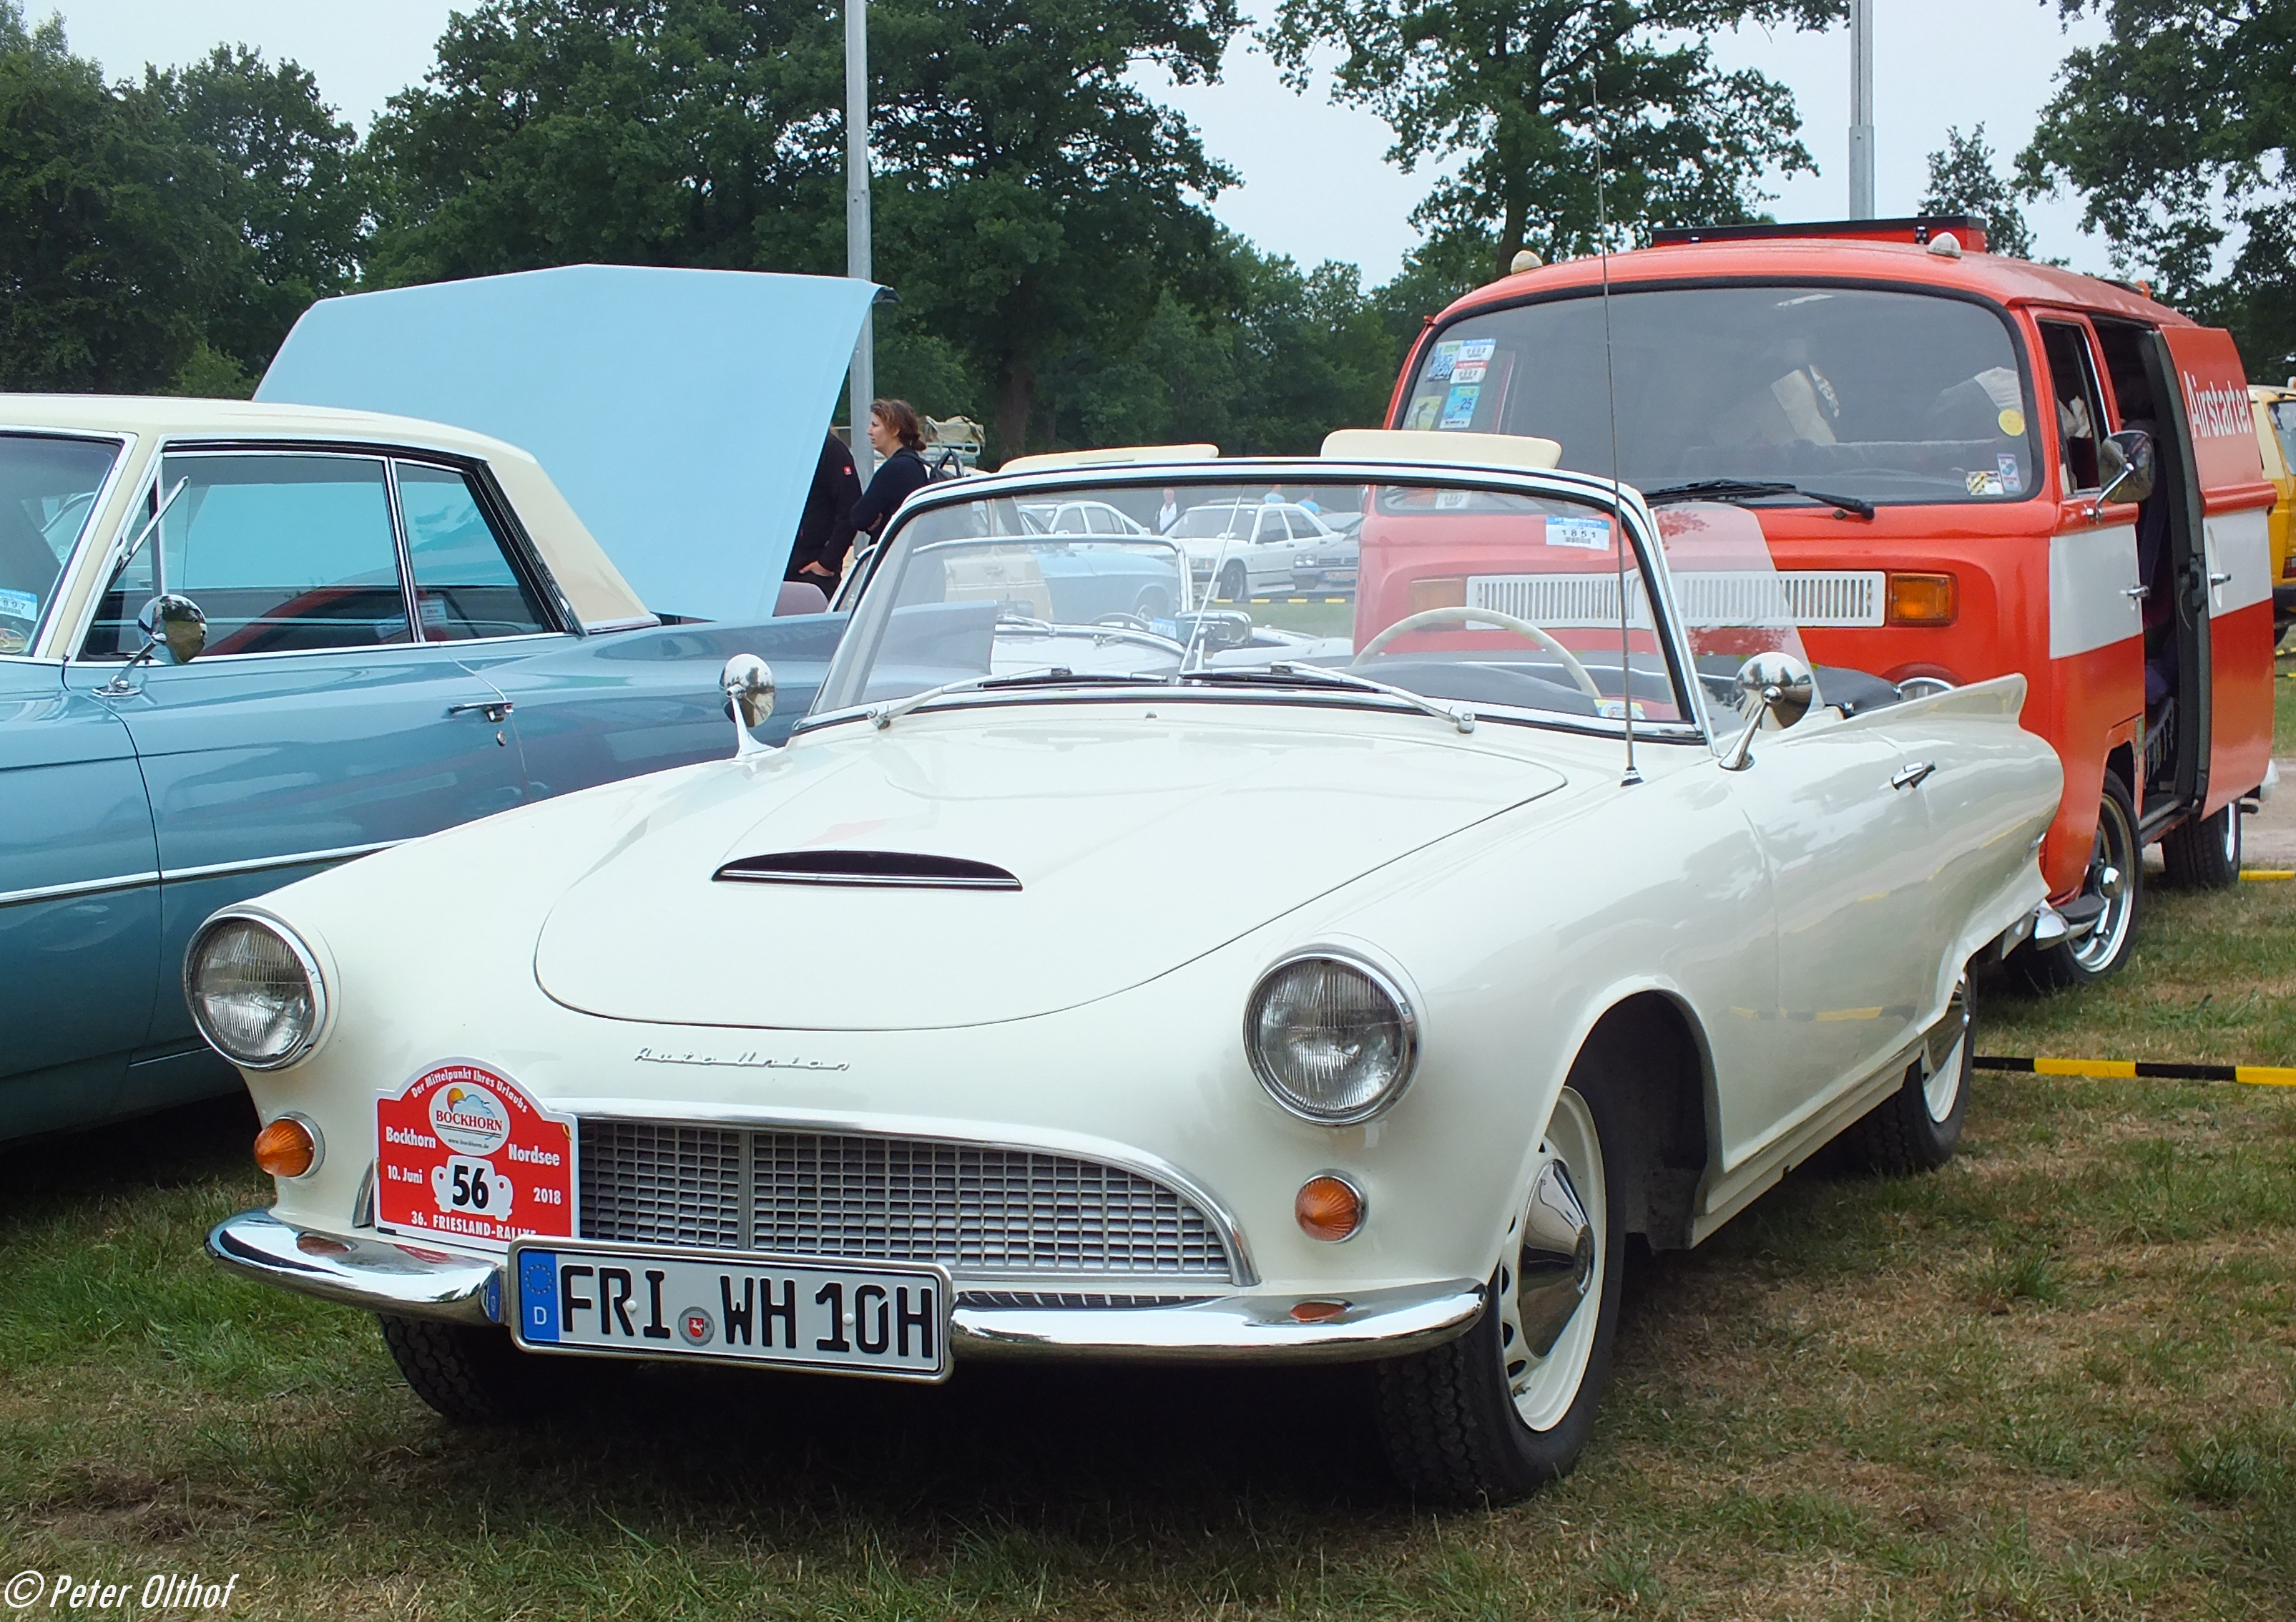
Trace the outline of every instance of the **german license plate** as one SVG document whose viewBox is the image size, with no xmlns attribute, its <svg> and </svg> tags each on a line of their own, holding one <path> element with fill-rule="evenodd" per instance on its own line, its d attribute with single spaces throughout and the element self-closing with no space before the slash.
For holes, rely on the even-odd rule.
<svg viewBox="0 0 2296 1622">
<path fill-rule="evenodd" d="M 511 1256 L 517 1310 L 511 1328 L 519 1345 L 536 1349 L 740 1362 L 911 1379 L 939 1380 L 948 1373 L 947 1329 L 951 1298 L 947 1273 L 933 1267 L 890 1267 L 803 1258 L 714 1256 L 539 1240 L 513 1246 Z"/>
</svg>

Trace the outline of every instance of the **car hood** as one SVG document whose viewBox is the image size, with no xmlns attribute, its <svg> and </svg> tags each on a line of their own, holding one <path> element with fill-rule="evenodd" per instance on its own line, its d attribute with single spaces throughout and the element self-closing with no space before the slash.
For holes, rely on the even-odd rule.
<svg viewBox="0 0 2296 1622">
<path fill-rule="evenodd" d="M 1512 753 L 1385 730 L 1242 722 L 1228 715 L 1154 720 L 913 717 L 880 734 L 855 727 L 802 739 L 750 779 L 739 766 L 696 779 L 692 793 L 656 808 L 558 899 L 537 943 L 536 975 L 547 995 L 577 1010 L 631 1021 L 744 1027 L 878 1030 L 952 1027 L 1022 1018 L 1094 1001 L 1162 974 L 1349 880 L 1488 817 L 1562 787 L 1562 776 Z M 1004 870 L 1018 888 L 862 887 L 717 879 L 723 866 L 760 857 L 903 867 L 956 862 Z"/>
<path fill-rule="evenodd" d="M 373 410 L 455 424 L 508 440 L 535 457 L 646 607 L 657 613 L 747 623 L 772 617 L 785 561 L 873 285 L 849 278 L 586 264 L 323 299 L 301 317 L 264 375 L 257 399 Z"/>
</svg>

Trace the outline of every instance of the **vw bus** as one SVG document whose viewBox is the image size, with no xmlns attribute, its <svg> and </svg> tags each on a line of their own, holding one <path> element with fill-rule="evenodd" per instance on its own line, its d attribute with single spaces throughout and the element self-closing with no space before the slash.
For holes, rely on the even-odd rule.
<svg viewBox="0 0 2296 1622">
<path fill-rule="evenodd" d="M 2023 723 L 2054 745 L 2066 771 L 2065 796 L 2041 852 L 2052 896 L 2020 959 L 2037 982 L 2073 984 L 2111 974 L 2129 956 L 2141 895 L 2144 846 L 2160 842 L 2172 880 L 2207 886 L 2233 883 L 2239 871 L 2241 813 L 2272 786 L 2274 591 L 2267 518 L 2272 505 L 2241 360 L 2228 333 L 2200 326 L 2135 287 L 1988 254 L 1979 222 L 1954 217 L 1823 226 L 1761 226 L 1660 233 L 1650 249 L 1531 268 L 1477 290 L 1428 320 L 1393 392 L 1390 427 L 1533 436 L 1560 442 L 1562 465 L 1636 485 L 1653 503 L 1722 500 L 1754 510 L 1771 543 L 1804 644 L 1821 667 L 1878 673 L 1909 692 L 2020 671 L 2030 684 Z M 1366 539 L 1363 578 L 1377 567 Z"/>
</svg>

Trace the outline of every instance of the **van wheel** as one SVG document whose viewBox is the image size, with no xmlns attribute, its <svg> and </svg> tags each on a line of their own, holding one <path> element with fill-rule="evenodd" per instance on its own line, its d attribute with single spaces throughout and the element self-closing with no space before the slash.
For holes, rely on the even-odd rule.
<svg viewBox="0 0 2296 1622">
<path fill-rule="evenodd" d="M 2128 787 L 2118 772 L 2108 770 L 2103 776 L 2097 827 L 2090 861 L 2075 903 L 2102 902 L 2095 925 L 2086 935 L 2043 947 L 2029 943 L 2018 955 L 2026 978 L 2036 989 L 2049 990 L 2095 983 L 2120 970 L 2131 954 L 2142 895 L 2143 865 L 2134 803 Z"/>
<path fill-rule="evenodd" d="M 446 1420 L 466 1423 L 499 1423 L 528 1417 L 542 1406 L 546 1379 L 535 1365 L 541 1361 L 519 1351 L 504 1330 L 377 1314 L 386 1346 L 414 1393 Z"/>
<path fill-rule="evenodd" d="M 2170 831 L 2161 843 L 2168 879 L 2180 887 L 2204 889 L 2224 888 L 2237 882 L 2242 860 L 2241 818 L 2237 803 L 2224 806 L 2211 817 L 2187 820 Z"/>
<path fill-rule="evenodd" d="M 1378 1365 L 1379 1420 L 1390 1462 L 1400 1483 L 1416 1497 L 1449 1503 L 1504 1503 L 1521 1498 L 1569 1472 L 1587 1444 L 1608 1376 L 1621 1297 L 1622 1196 L 1605 1148 L 1608 1091 L 1577 1074 L 1561 1094 L 1541 1144 L 1541 1162 L 1526 1204 L 1509 1222 L 1481 1318 L 1465 1336 L 1438 1347 Z"/>
</svg>

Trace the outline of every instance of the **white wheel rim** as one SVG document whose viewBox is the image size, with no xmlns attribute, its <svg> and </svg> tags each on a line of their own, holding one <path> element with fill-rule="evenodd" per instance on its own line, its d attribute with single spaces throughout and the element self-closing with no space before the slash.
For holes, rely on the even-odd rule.
<svg viewBox="0 0 2296 1622">
<path fill-rule="evenodd" d="M 1572 1089 L 1562 1092 L 1540 1147 L 1541 1165 L 1559 1159 L 1574 1188 L 1594 1239 L 1593 1262 L 1584 1298 L 1544 1358 L 1527 1354 L 1516 1267 L 1526 1213 L 1518 1213 L 1506 1233 L 1498 1275 L 1499 1345 L 1501 1369 L 1520 1419 L 1532 1431 L 1548 1431 L 1560 1422 L 1578 1395 L 1591 1354 L 1598 1321 L 1608 1243 L 1606 1186 L 1599 1136 L 1586 1101 Z"/>
<path fill-rule="evenodd" d="M 2240 809 L 2236 803 L 2225 809 L 2226 827 L 2224 840 L 2224 854 L 2226 867 L 2236 872 L 2240 865 L 2241 845 Z"/>
<path fill-rule="evenodd" d="M 1941 1124 L 1949 1118 L 1960 1092 L 1965 1054 L 1970 1039 L 1966 1011 L 1966 986 L 1957 985 L 1949 1005 L 1949 1012 L 1957 1005 L 1963 1011 L 1964 1028 L 1943 1059 L 1925 1080 L 1923 1090 L 1928 1114 L 1933 1122 Z"/>
<path fill-rule="evenodd" d="M 2134 870 L 2143 860 L 2129 826 L 2114 801 L 2108 797 L 2102 802 L 2091 863 L 2084 881 L 2083 894 L 2095 893 L 2103 898 L 2106 907 L 2088 935 L 2075 948 L 2072 956 L 2084 969 L 2095 974 L 2117 960 L 2133 920 L 2133 888 L 2138 881 Z"/>
</svg>

